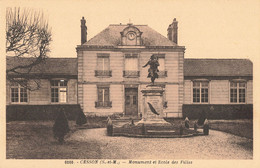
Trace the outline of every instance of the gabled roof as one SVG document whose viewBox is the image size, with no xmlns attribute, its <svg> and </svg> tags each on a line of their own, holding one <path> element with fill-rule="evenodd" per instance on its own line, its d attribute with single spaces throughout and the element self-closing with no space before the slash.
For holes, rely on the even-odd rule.
<svg viewBox="0 0 260 168">
<path fill-rule="evenodd" d="M 251 61 L 247 59 L 184 59 L 184 77 L 201 77 L 210 76 L 217 77 L 226 76 L 224 77 L 232 76 L 236 77 L 237 76 L 248 76 L 253 77 L 253 65 Z M 49 58 L 38 67 L 34 67 L 31 72 L 35 74 L 42 72 L 42 74 L 49 75 L 70 75 L 77 76 L 77 58 Z M 32 58 L 25 58 L 7 57 L 7 69 L 11 68 L 18 65 L 24 65 L 31 61 Z"/>
<path fill-rule="evenodd" d="M 116 46 L 120 44 L 121 40 L 121 36 L 120 32 L 121 32 L 129 25 L 109 25 L 107 28 L 102 31 L 85 43 L 82 45 L 97 46 Z M 146 25 L 132 25 L 138 28 L 142 32 L 142 39 L 143 45 L 148 46 L 177 46 L 176 44 L 165 37 L 159 33 L 148 26 Z"/>
<path fill-rule="evenodd" d="M 34 74 L 53 75 L 70 75 L 77 76 L 77 58 L 48 58 L 40 64 L 32 68 L 32 69 L 30 73 Z M 6 60 L 6 66 L 7 70 L 17 66 L 20 65 L 26 65 L 30 64 L 33 60 L 35 58 L 25 58 L 11 57 L 7 57 Z M 21 73 L 26 72 L 20 70 Z"/>
<path fill-rule="evenodd" d="M 184 76 L 202 76 L 200 77 L 207 76 L 253 76 L 253 65 L 251 61 L 247 59 L 185 59 L 184 62 Z"/>
</svg>

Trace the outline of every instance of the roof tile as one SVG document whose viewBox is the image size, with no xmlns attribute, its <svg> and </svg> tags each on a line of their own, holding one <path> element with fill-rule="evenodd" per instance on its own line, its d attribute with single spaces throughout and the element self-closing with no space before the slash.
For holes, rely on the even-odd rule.
<svg viewBox="0 0 260 168">
<path fill-rule="evenodd" d="M 52 75 L 52 74 L 61 75 L 77 75 L 77 58 L 47 58 L 44 62 L 34 67 L 33 68 L 31 72 L 31 73 L 38 74 L 38 73 Z M 6 62 L 7 67 L 5 68 L 10 69 L 19 65 L 26 65 L 30 64 L 33 60 L 35 58 L 25 58 L 11 57 L 7 57 L 7 64 Z M 21 73 L 26 71 L 18 71 L 21 72 Z"/>
<path fill-rule="evenodd" d="M 251 61 L 247 59 L 185 59 L 184 64 L 184 76 L 252 76 L 253 74 L 253 65 Z"/>
<path fill-rule="evenodd" d="M 92 46 L 90 45 L 107 46 L 115 46 L 119 45 L 121 40 L 121 36 L 120 32 L 121 32 L 128 26 L 126 25 L 109 25 L 107 28 L 102 31 L 85 43 L 82 45 L 87 45 Z M 143 31 L 141 38 L 142 36 L 143 45 L 148 46 L 177 46 L 176 44 L 165 37 L 159 33 L 148 26 L 146 25 L 132 25 L 138 28 L 142 33 Z"/>
<path fill-rule="evenodd" d="M 247 59 L 184 59 L 184 76 L 192 76 L 196 77 L 211 76 L 253 76 L 253 65 L 251 61 Z M 60 75 L 58 74 L 67 75 L 77 75 L 77 58 L 49 58 L 39 67 L 35 67 L 32 69 L 32 73 L 39 73 L 40 71 L 44 74 L 53 74 Z M 33 58 L 25 58 L 7 57 L 7 70 L 15 66 L 28 64 Z"/>
</svg>

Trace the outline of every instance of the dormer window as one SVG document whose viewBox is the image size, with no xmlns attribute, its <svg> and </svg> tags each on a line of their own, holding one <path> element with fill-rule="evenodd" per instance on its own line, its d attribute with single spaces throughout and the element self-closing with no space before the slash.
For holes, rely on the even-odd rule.
<svg viewBox="0 0 260 168">
<path fill-rule="evenodd" d="M 128 27 L 126 27 L 121 33 L 120 31 L 121 35 L 121 45 L 139 46 L 143 43 L 141 43 L 141 38 L 142 32 L 140 32 L 140 30 L 136 27 L 131 24 L 129 24 Z"/>
</svg>

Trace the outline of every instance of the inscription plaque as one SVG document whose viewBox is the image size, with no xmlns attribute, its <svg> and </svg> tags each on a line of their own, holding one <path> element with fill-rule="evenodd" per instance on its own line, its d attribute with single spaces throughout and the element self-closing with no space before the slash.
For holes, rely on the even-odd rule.
<svg viewBox="0 0 260 168">
<path fill-rule="evenodd" d="M 151 86 L 148 86 L 144 89 L 142 91 L 144 99 L 143 100 L 142 120 L 137 123 L 138 124 L 156 125 L 167 126 L 172 125 L 163 119 L 164 115 L 163 110 L 163 94 L 164 90 L 162 87 L 154 85 L 149 85 Z M 152 108 L 154 111 L 154 112 L 151 110 Z M 149 102 L 150 104 L 150 105 L 148 104 Z"/>
</svg>

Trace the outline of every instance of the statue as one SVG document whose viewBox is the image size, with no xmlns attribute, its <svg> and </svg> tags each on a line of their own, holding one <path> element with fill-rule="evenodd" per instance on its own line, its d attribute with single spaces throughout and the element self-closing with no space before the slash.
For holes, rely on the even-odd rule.
<svg viewBox="0 0 260 168">
<path fill-rule="evenodd" d="M 158 59 L 155 55 L 153 55 L 149 58 L 151 59 L 143 66 L 143 68 L 147 66 L 148 65 L 150 65 L 150 68 L 148 70 L 148 76 L 146 77 L 151 78 L 151 81 L 153 85 L 156 77 L 157 79 L 158 77 L 158 73 L 156 72 L 159 72 L 158 68 L 159 64 Z"/>
</svg>

